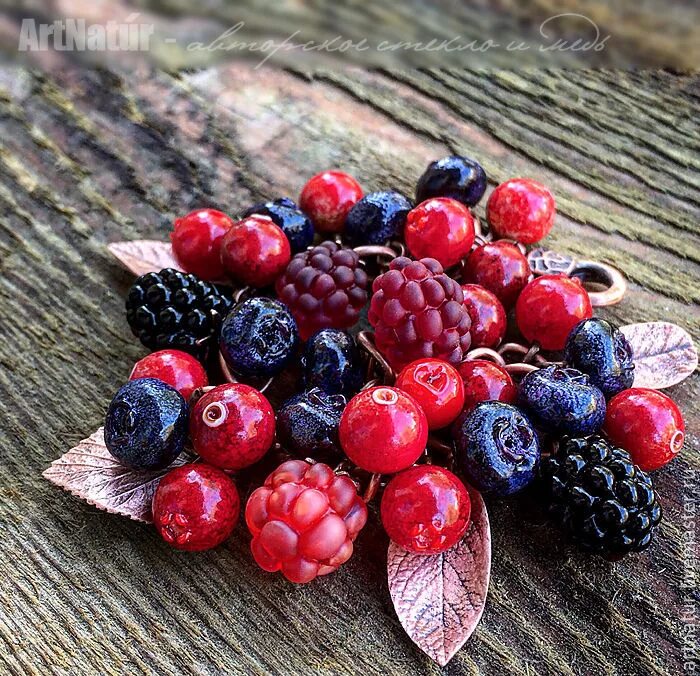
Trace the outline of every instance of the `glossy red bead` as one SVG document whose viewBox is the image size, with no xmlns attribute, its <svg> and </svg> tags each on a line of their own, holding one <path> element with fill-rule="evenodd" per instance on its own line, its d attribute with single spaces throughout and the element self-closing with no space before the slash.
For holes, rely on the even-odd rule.
<svg viewBox="0 0 700 676">
<path fill-rule="evenodd" d="M 463 380 L 465 395 L 464 412 L 470 411 L 479 403 L 485 401 L 498 401 L 511 404 L 515 402 L 517 397 L 517 388 L 508 372 L 502 367 L 490 361 L 477 359 L 463 362 L 458 366 L 458 371 Z"/>
<path fill-rule="evenodd" d="M 468 255 L 475 238 L 474 218 L 468 208 L 460 202 L 451 198 L 439 197 L 429 199 L 421 203 L 408 213 L 404 231 L 405 242 L 412 256 L 417 259 L 431 257 L 437 260 L 445 268 L 455 265 Z"/>
<path fill-rule="evenodd" d="M 203 463 L 183 465 L 168 472 L 160 482 L 153 499 L 153 523 L 163 539 L 177 549 L 188 551 L 199 551 L 216 547 L 230 536 L 239 517 L 240 503 L 238 492 L 234 483 L 223 471 Z"/>
<path fill-rule="evenodd" d="M 217 467 L 228 470 L 235 470 L 250 466 L 261 459 L 273 444 L 275 431 L 275 421 L 274 412 L 267 398 L 254 388 L 244 384 L 234 383 L 217 386 L 199 399 L 192 412 L 190 424 L 190 434 L 195 452 L 207 462 Z"/>
<path fill-rule="evenodd" d="M 671 398 L 656 390 L 644 388 L 630 388 L 619 393 L 608 402 L 604 427 L 604 432 L 613 444 L 621 447 L 629 452 L 634 463 L 644 471 L 655 470 L 665 465 L 678 455 L 683 445 L 685 437 L 685 424 L 680 410 Z"/>
<path fill-rule="evenodd" d="M 503 240 L 485 243 L 474 249 L 466 260 L 462 270 L 462 278 L 465 282 L 479 285 L 494 293 L 507 310 L 513 306 L 522 290 L 532 278 L 531 270 L 526 257 L 516 244 Z"/>
<path fill-rule="evenodd" d="M 252 215 L 234 224 L 224 237 L 221 246 L 221 259 L 228 276 L 239 283 L 259 288 L 271 285 L 285 269 L 291 258 L 291 248 L 285 233 L 268 216 Z"/>
<path fill-rule="evenodd" d="M 564 348 L 569 333 L 578 322 L 592 316 L 592 308 L 588 294 L 578 279 L 557 275 L 543 275 L 530 282 L 521 293 L 516 304 L 516 319 L 519 330 L 528 342 L 537 341 L 544 350 L 558 351 Z"/>
<path fill-rule="evenodd" d="M 515 240 L 527 244 L 538 242 L 548 234 L 553 226 L 556 210 L 555 200 L 548 188 L 536 181 L 525 178 L 513 178 L 497 186 L 491 194 L 486 207 L 487 219 L 496 237 Z"/>
<path fill-rule="evenodd" d="M 469 493 L 460 479 L 451 472 L 437 465 L 419 465 L 402 471 L 391 479 L 383 494 L 380 508 L 382 523 L 391 540 L 408 551 L 419 554 L 435 554 L 446 551 L 461 540 L 469 526 L 471 507 Z"/>
<path fill-rule="evenodd" d="M 349 559 L 353 552 L 353 542 L 367 521 L 367 508 L 352 480 L 348 476 L 336 475 L 330 467 L 322 463 L 310 464 L 300 460 L 291 460 L 283 463 L 268 476 L 263 486 L 253 491 L 247 503 L 245 513 L 246 522 L 252 535 L 251 550 L 256 563 L 267 572 L 281 571 L 288 580 L 295 583 L 305 583 L 334 571 Z"/>
<path fill-rule="evenodd" d="M 351 399 L 342 415 L 339 430 L 339 437 L 342 448 L 350 460 L 361 468 L 373 473 L 393 473 L 409 467 L 420 457 L 426 447 L 428 432 L 427 416 L 412 396 L 395 387 L 379 386 L 364 390 Z"/>
<path fill-rule="evenodd" d="M 199 209 L 175 220 L 174 229 L 170 236 L 172 244 L 174 256 L 185 271 L 192 273 L 204 280 L 211 281 L 218 281 L 224 279 L 225 275 L 220 252 L 222 239 L 233 224 L 233 220 L 223 212 L 213 209 Z"/>
<path fill-rule="evenodd" d="M 462 285 L 464 297 L 464 304 L 469 314 L 471 321 L 471 348 L 480 347 L 493 348 L 501 342 L 505 334 L 507 325 L 507 319 L 504 307 L 495 295 L 481 286 L 472 284 Z"/>
<path fill-rule="evenodd" d="M 161 350 L 152 353 L 137 362 L 130 375 L 129 380 L 133 380 L 141 378 L 155 378 L 170 385 L 180 392 L 187 401 L 195 389 L 208 386 L 207 373 L 202 365 L 194 356 L 179 350 Z"/>
<path fill-rule="evenodd" d="M 442 360 L 426 358 L 415 361 L 403 368 L 396 379 L 395 386 L 412 396 L 420 406 L 426 415 L 429 429 L 433 430 L 447 426 L 455 419 L 462 409 L 464 401 L 464 388 L 462 380 L 455 367 Z"/>
<path fill-rule="evenodd" d="M 331 170 L 322 172 L 312 177 L 303 187 L 299 199 L 299 205 L 302 211 L 307 214 L 312 221 L 317 231 L 330 233 L 340 233 L 344 228 L 345 217 L 355 203 L 359 201 L 363 195 L 362 189 L 358 182 L 350 175 L 340 171 Z"/>
</svg>

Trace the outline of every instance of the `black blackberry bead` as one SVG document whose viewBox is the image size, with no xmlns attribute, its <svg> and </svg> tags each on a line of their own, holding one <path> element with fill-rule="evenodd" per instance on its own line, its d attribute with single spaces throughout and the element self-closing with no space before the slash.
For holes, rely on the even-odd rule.
<svg viewBox="0 0 700 676">
<path fill-rule="evenodd" d="M 593 436 L 578 438 L 563 438 L 555 454 L 542 462 L 542 474 L 547 486 L 550 512 L 568 534 L 583 550 L 598 553 L 608 558 L 617 559 L 630 552 L 641 552 L 651 544 L 654 531 L 662 516 L 662 511 L 649 477 L 633 464 L 627 451 L 611 446 L 604 438 Z"/>
<path fill-rule="evenodd" d="M 206 352 L 211 337 L 218 335 L 220 323 L 231 307 L 231 301 L 215 286 L 198 278 L 194 275 L 168 268 L 157 273 L 153 272 L 143 275 L 136 280 L 127 295 L 126 306 L 127 320 L 132 331 L 147 348 L 154 350 L 173 348 L 183 350 L 201 358 Z"/>
</svg>

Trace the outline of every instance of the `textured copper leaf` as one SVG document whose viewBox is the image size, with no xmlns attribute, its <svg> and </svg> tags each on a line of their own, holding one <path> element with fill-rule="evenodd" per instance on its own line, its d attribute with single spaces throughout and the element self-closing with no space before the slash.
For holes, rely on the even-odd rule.
<svg viewBox="0 0 700 676">
<path fill-rule="evenodd" d="M 125 268 L 138 276 L 151 272 L 157 272 L 166 268 L 182 269 L 174 257 L 171 243 L 153 240 L 135 240 L 109 244 L 108 249 Z"/>
<path fill-rule="evenodd" d="M 661 389 L 677 384 L 692 374 L 698 366 L 698 354 L 691 337 L 683 328 L 668 322 L 648 322 L 622 326 L 621 330 L 632 347 L 635 369 L 633 386 Z"/>
<path fill-rule="evenodd" d="M 148 523 L 152 522 L 151 511 L 151 502 L 160 479 L 171 469 L 193 459 L 183 453 L 171 466 L 163 470 L 138 472 L 128 469 L 116 461 L 106 448 L 104 440 L 104 431 L 101 426 L 96 432 L 73 448 L 51 464 L 42 474 L 46 479 L 97 507 L 111 513 L 128 517 L 134 520 Z"/>
<path fill-rule="evenodd" d="M 488 517 L 483 500 L 476 491 L 470 491 L 472 500 L 472 524 L 462 541 L 445 553 L 427 556 L 409 553 L 393 543 L 388 546 L 388 575 L 390 594 L 400 622 L 413 641 L 430 657 L 443 667 L 448 662 L 472 634 L 482 615 L 489 584 L 491 557 L 491 541 Z"/>
<path fill-rule="evenodd" d="M 561 254 L 557 252 L 540 248 L 532 250 L 527 257 L 532 272 L 537 275 L 552 274 L 559 274 L 570 275 L 573 271 L 576 265 L 576 260 L 569 256 Z"/>
</svg>

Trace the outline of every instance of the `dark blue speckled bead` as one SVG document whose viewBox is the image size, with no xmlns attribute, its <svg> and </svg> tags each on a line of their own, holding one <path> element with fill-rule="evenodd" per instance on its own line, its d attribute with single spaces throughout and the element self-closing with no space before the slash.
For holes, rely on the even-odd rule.
<svg viewBox="0 0 700 676">
<path fill-rule="evenodd" d="M 582 321 L 574 327 L 568 337 L 565 348 L 564 357 L 567 364 L 587 374 L 592 384 L 599 388 L 608 399 L 623 390 L 631 387 L 634 379 L 634 367 L 631 347 L 622 332 L 605 319 L 591 318 Z"/>
<path fill-rule="evenodd" d="M 270 217 L 272 221 L 282 229 L 290 243 L 293 254 L 304 250 L 313 243 L 314 229 L 311 220 L 298 207 L 294 201 L 288 198 L 280 198 L 269 202 L 255 204 L 244 212 L 243 218 L 255 214 L 266 215 Z"/>
<path fill-rule="evenodd" d="M 416 202 L 418 203 L 433 197 L 450 197 L 470 207 L 476 205 L 483 197 L 487 184 L 487 176 L 479 163 L 467 157 L 459 156 L 448 156 L 431 163 L 418 181 L 416 189 Z"/>
<path fill-rule="evenodd" d="M 150 470 L 161 469 L 171 464 L 183 450 L 189 428 L 189 410 L 187 402 L 177 390 L 161 381 L 153 378 L 145 378 L 131 381 L 122 386 L 111 402 L 106 415 L 104 429 L 105 442 L 108 450 L 120 462 L 133 470 Z"/>
<path fill-rule="evenodd" d="M 307 342 L 302 360 L 304 385 L 305 389 L 318 388 L 330 394 L 343 394 L 347 396 L 353 396 L 363 386 L 363 369 L 359 350 L 352 336 L 345 331 L 330 328 L 323 329 L 312 336 Z"/>
<path fill-rule="evenodd" d="M 456 466 L 467 482 L 483 492 L 499 496 L 511 495 L 527 486 L 535 477 L 540 457 L 539 443 L 536 432 L 528 418 L 516 407 L 501 402 L 487 401 L 479 404 L 452 429 L 456 447 Z"/>
<path fill-rule="evenodd" d="M 220 350 L 229 368 L 236 374 L 246 377 L 270 377 L 284 369 L 294 355 L 298 342 L 297 326 L 291 314 L 285 305 L 279 301 L 267 298 L 255 297 L 238 303 L 226 317 L 221 327 L 220 342 Z"/>
<path fill-rule="evenodd" d="M 346 404 L 346 399 L 341 395 L 329 395 L 317 388 L 292 397 L 283 403 L 277 414 L 277 432 L 278 438 L 284 449 L 302 458 L 310 457 L 320 461 L 340 454 L 338 438 L 338 428 L 342 412 Z"/>
<path fill-rule="evenodd" d="M 519 392 L 519 403 L 530 416 L 534 423 L 545 431 L 560 435 L 585 436 L 595 433 L 602 425 L 605 418 L 606 406 L 604 394 L 591 383 L 588 376 L 578 370 L 554 365 L 529 373 L 521 382 Z"/>
<path fill-rule="evenodd" d="M 367 245 L 380 245 L 392 239 L 402 237 L 407 214 L 413 207 L 412 203 L 406 197 L 395 191 L 381 191 L 367 194 L 358 201 L 347 214 L 345 222 L 345 237 L 352 246 Z"/>
</svg>

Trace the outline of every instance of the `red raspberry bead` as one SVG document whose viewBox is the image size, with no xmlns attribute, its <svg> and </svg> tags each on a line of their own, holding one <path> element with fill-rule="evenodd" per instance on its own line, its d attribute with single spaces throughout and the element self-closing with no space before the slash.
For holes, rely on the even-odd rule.
<svg viewBox="0 0 700 676">
<path fill-rule="evenodd" d="M 506 331 L 507 321 L 504 307 L 495 295 L 479 285 L 467 284 L 462 286 L 464 297 L 464 304 L 469 314 L 471 321 L 471 347 L 486 347 L 491 348 L 497 346 L 502 340 Z"/>
<path fill-rule="evenodd" d="M 569 333 L 578 322 L 592 316 L 592 308 L 588 294 L 578 279 L 557 275 L 543 275 L 530 282 L 521 293 L 516 304 L 516 321 L 522 335 L 530 342 L 538 342 L 544 350 L 563 351 Z"/>
<path fill-rule="evenodd" d="M 426 200 L 410 211 L 407 216 L 404 233 L 406 244 L 411 254 L 416 258 L 433 257 L 445 268 L 455 265 L 468 254 L 475 239 L 474 217 L 466 206 L 452 198 L 438 197 Z"/>
<path fill-rule="evenodd" d="M 252 535 L 251 549 L 255 560 L 262 569 L 269 572 L 281 571 L 288 580 L 295 583 L 306 583 L 321 575 L 332 573 L 352 556 L 354 541 L 367 520 L 367 508 L 350 477 L 335 475 L 329 466 L 321 463 L 312 464 L 299 460 L 291 460 L 282 464 L 268 476 L 263 486 L 254 491 L 247 502 L 245 513 L 246 522 Z"/>
<path fill-rule="evenodd" d="M 556 211 L 555 201 L 551 192 L 539 182 L 525 178 L 513 178 L 497 186 L 489 198 L 486 209 L 487 219 L 495 235 L 499 238 L 511 239 L 527 244 L 535 243 L 544 238 L 550 231 L 553 225 Z"/>
<path fill-rule="evenodd" d="M 193 410 L 190 423 L 190 434 L 195 452 L 212 465 L 228 470 L 235 470 L 250 466 L 261 459 L 273 444 L 275 432 L 275 419 L 273 409 L 265 396 L 252 387 L 238 383 L 219 385 L 200 398 Z"/>
<path fill-rule="evenodd" d="M 375 473 L 395 473 L 412 465 L 425 450 L 428 433 L 428 422 L 425 413 L 413 397 L 395 387 L 379 386 L 364 390 L 351 399 L 342 414 L 339 429 L 339 439 L 344 452 L 353 463 L 364 470 Z"/>
<path fill-rule="evenodd" d="M 367 300 L 368 276 L 361 267 L 358 254 L 331 241 L 327 241 L 306 251 L 295 255 L 276 284 L 276 291 L 280 299 L 288 306 L 297 324 L 302 341 L 307 339 L 322 328 L 349 328 L 357 323 L 361 311 Z"/>
<path fill-rule="evenodd" d="M 532 273 L 526 257 L 516 244 L 503 240 L 487 243 L 474 249 L 465 262 L 462 271 L 462 279 L 466 282 L 480 285 L 493 293 L 507 309 L 513 306 L 522 290 L 532 278 Z"/>
<path fill-rule="evenodd" d="M 153 499 L 153 516 L 154 524 L 163 539 L 177 549 L 189 551 L 199 551 L 216 547 L 230 536 L 238 519 L 240 510 L 240 500 L 235 484 L 223 471 L 203 463 L 183 465 L 168 472 L 160 482 Z"/>
<path fill-rule="evenodd" d="M 299 203 L 301 210 L 309 216 L 318 232 L 337 233 L 343 231 L 345 218 L 351 207 L 362 198 L 363 194 L 362 188 L 352 176 L 340 171 L 324 171 L 312 177 L 304 186 L 300 194 Z"/>
<path fill-rule="evenodd" d="M 458 371 L 463 380 L 465 392 L 464 412 L 469 412 L 479 403 L 485 401 L 498 401 L 510 404 L 515 403 L 517 396 L 517 388 L 508 372 L 501 366 L 489 361 L 476 359 L 463 362 L 458 366 Z"/>
<path fill-rule="evenodd" d="M 136 363 L 130 375 L 129 380 L 144 378 L 154 378 L 173 386 L 187 401 L 195 390 L 208 385 L 207 373 L 201 363 L 193 356 L 185 352 L 177 350 L 162 350 L 151 353 Z"/>
<path fill-rule="evenodd" d="M 608 402 L 604 427 L 604 431 L 613 444 L 621 447 L 629 452 L 633 462 L 645 471 L 655 470 L 665 465 L 678 455 L 683 445 L 685 436 L 685 424 L 680 410 L 673 400 L 666 395 L 653 389 L 641 388 L 630 388 L 619 393 Z"/>
<path fill-rule="evenodd" d="M 435 554 L 446 551 L 461 540 L 469 525 L 471 509 L 470 495 L 464 485 L 452 472 L 436 465 L 419 465 L 405 470 L 392 478 L 385 489 L 381 503 L 381 517 L 384 528 L 391 540 L 408 551 L 418 554 Z"/>
<path fill-rule="evenodd" d="M 224 237 L 221 246 L 221 259 L 228 276 L 243 284 L 259 288 L 271 285 L 284 270 L 291 259 L 291 250 L 289 242 L 283 231 L 267 215 L 252 215 L 234 224 Z"/>
<path fill-rule="evenodd" d="M 192 212 L 181 218 L 175 220 L 174 229 L 170 236 L 174 255 L 181 267 L 187 272 L 195 274 L 201 279 L 209 281 L 215 281 L 223 279 L 225 275 L 223 265 L 221 261 L 221 243 L 224 236 L 233 224 L 233 220 L 223 212 L 213 209 L 201 209 Z"/>
<path fill-rule="evenodd" d="M 393 260 L 388 271 L 378 276 L 373 283 L 373 294 L 368 315 L 369 321 L 375 330 L 375 342 L 378 349 L 396 371 L 412 361 L 429 357 L 443 359 L 452 364 L 458 364 L 469 349 L 471 343 L 470 330 L 471 322 L 467 311 L 463 304 L 463 295 L 460 285 L 445 274 L 437 260 L 430 258 L 414 261 L 406 257 L 400 257 Z"/>
<path fill-rule="evenodd" d="M 453 366 L 442 360 L 434 359 L 422 359 L 407 365 L 400 373 L 395 384 L 397 388 L 411 395 L 425 412 L 430 430 L 437 429 L 447 426 L 455 419 L 462 409 L 464 402 L 464 388 L 462 380 L 458 372 Z"/>
</svg>

